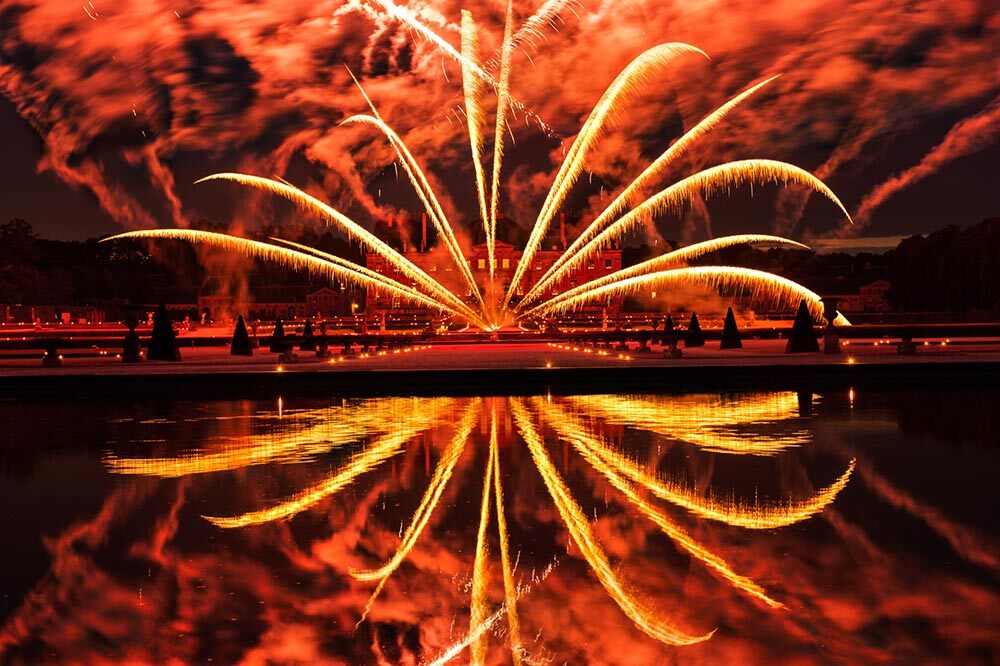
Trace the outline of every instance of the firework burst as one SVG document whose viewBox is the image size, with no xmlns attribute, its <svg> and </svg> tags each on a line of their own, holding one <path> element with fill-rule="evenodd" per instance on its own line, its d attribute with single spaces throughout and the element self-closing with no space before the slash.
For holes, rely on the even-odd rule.
<svg viewBox="0 0 1000 666">
<path fill-rule="evenodd" d="M 171 229 L 125 233 L 114 237 L 172 238 L 214 245 L 384 291 L 401 300 L 444 313 L 487 331 L 527 319 L 553 315 L 608 296 L 630 294 L 646 288 L 670 288 L 688 285 L 733 291 L 753 303 L 789 308 L 804 298 L 818 321 L 823 310 L 817 294 L 781 276 L 745 268 L 725 266 L 688 266 L 688 260 L 730 245 L 763 242 L 805 247 L 787 239 L 754 235 L 728 237 L 691 246 L 583 284 L 561 295 L 552 288 L 598 251 L 620 241 L 654 217 L 680 213 L 693 197 L 710 197 L 748 184 L 795 184 L 824 195 L 851 220 L 837 196 L 819 179 L 792 164 L 766 159 L 739 160 L 704 169 L 650 195 L 646 193 L 674 162 L 739 106 L 777 77 L 759 82 L 721 105 L 679 138 L 634 179 L 625 185 L 609 206 L 594 219 L 534 284 L 526 284 L 529 271 L 553 220 L 586 167 L 609 124 L 630 98 L 640 92 L 653 74 L 681 58 L 709 56 L 696 47 L 682 43 L 662 43 L 643 52 L 627 65 L 608 87 L 569 146 L 540 209 L 509 284 L 499 285 L 494 270 L 500 185 L 505 138 L 513 109 L 532 114 L 511 95 L 513 49 L 527 39 L 533 42 L 542 25 L 553 21 L 551 14 L 572 3 L 546 3 L 538 14 L 515 31 L 511 4 L 507 3 L 502 42 L 498 56 L 484 64 L 480 58 L 477 26 L 470 11 L 462 10 L 460 50 L 455 48 L 406 9 L 386 0 L 376 3 L 389 17 L 402 22 L 461 65 L 465 109 L 479 214 L 487 246 L 489 269 L 483 285 L 477 283 L 457 237 L 425 173 L 400 135 L 382 118 L 364 89 L 357 83 L 372 114 L 349 117 L 343 124 L 365 124 L 381 131 L 394 149 L 462 283 L 460 288 L 446 286 L 377 236 L 335 208 L 283 180 L 236 173 L 217 173 L 199 181 L 224 180 L 273 193 L 316 215 L 383 260 L 401 277 L 395 280 L 338 257 L 274 238 L 272 244 L 217 234 Z M 497 96 L 491 151 L 488 146 L 485 94 L 492 90 Z M 483 157 L 492 151 L 492 167 L 486 168 Z M 848 323 L 840 314 L 837 323 Z"/>
</svg>

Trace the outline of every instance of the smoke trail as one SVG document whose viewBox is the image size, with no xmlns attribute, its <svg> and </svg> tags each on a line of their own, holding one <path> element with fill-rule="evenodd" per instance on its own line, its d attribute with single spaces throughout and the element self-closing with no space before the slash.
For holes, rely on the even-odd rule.
<svg viewBox="0 0 1000 666">
<path fill-rule="evenodd" d="M 934 147 L 915 165 L 893 176 L 875 188 L 864 197 L 855 216 L 863 226 L 868 223 L 874 211 L 892 196 L 922 179 L 928 177 L 946 163 L 982 149 L 996 141 L 1000 133 L 1000 95 L 973 116 L 963 119 L 952 127 L 941 142 Z"/>
</svg>

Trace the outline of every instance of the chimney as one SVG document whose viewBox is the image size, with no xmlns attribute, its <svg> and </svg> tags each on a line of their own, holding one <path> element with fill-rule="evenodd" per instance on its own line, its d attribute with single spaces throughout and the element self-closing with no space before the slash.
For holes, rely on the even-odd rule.
<svg viewBox="0 0 1000 666">
<path fill-rule="evenodd" d="M 427 248 L 427 215 L 425 211 L 421 215 L 421 239 L 420 252 L 426 252 Z"/>
<path fill-rule="evenodd" d="M 409 240 L 407 236 L 406 229 L 405 219 L 401 214 L 396 220 L 398 230 L 403 252 L 405 254 L 409 252 Z"/>
<path fill-rule="evenodd" d="M 560 215 L 560 241 L 564 251 L 567 247 L 567 243 L 565 225 L 565 213 L 561 212 Z"/>
</svg>

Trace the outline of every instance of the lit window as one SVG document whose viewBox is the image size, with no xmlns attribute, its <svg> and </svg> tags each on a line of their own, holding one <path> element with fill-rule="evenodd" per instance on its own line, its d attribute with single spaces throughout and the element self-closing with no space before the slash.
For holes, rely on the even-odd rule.
<svg viewBox="0 0 1000 666">
<path fill-rule="evenodd" d="M 486 268 L 486 260 L 481 258 L 477 260 L 477 268 L 481 270 Z"/>
<path fill-rule="evenodd" d="M 511 268 L 510 267 L 510 262 L 509 258 L 503 258 L 501 261 L 501 267 L 505 269 Z"/>
</svg>

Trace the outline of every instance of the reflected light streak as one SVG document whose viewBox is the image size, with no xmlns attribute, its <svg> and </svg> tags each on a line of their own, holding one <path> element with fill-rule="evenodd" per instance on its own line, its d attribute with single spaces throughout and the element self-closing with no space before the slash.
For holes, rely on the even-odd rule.
<svg viewBox="0 0 1000 666">
<path fill-rule="evenodd" d="M 683 529 L 646 501 L 609 465 L 596 453 L 593 440 L 584 433 L 561 420 L 559 411 L 539 401 L 535 405 L 549 417 L 549 424 L 561 438 L 571 443 L 578 452 L 593 468 L 599 472 L 645 516 L 662 530 L 664 534 L 695 558 L 720 576 L 735 588 L 775 609 L 786 609 L 783 604 L 771 598 L 762 587 L 750 579 L 735 573 L 723 559 L 706 549 L 686 533 Z"/>
<path fill-rule="evenodd" d="M 470 632 L 485 623 L 489 615 L 489 601 L 487 595 L 489 577 L 487 533 L 491 510 L 490 504 L 494 470 L 493 459 L 498 445 L 495 413 L 491 419 L 489 451 L 484 477 L 475 555 L 470 608 Z M 485 662 L 488 646 L 488 633 L 482 633 L 471 645 L 470 663 L 476 666 L 482 666 Z"/>
<path fill-rule="evenodd" d="M 574 500 L 551 461 L 527 410 L 520 399 L 512 398 L 510 404 L 517 428 L 528 447 L 537 468 L 571 537 L 597 578 L 613 600 L 637 627 L 651 638 L 670 645 L 690 645 L 708 640 L 714 634 L 714 630 L 702 635 L 689 634 L 676 627 L 667 619 L 641 604 L 635 596 L 629 592 L 617 578 L 603 550 L 596 541 L 588 520 Z"/>
<path fill-rule="evenodd" d="M 235 470 L 251 466 L 265 464 L 310 462 L 318 456 L 371 435 L 386 433 L 397 419 L 406 417 L 406 413 L 414 408 L 411 400 L 403 398 L 389 398 L 366 401 L 355 405 L 303 411 L 284 415 L 278 432 L 251 433 L 240 437 L 226 436 L 220 450 L 200 450 L 169 457 L 143 458 L 122 458 L 110 452 L 104 456 L 104 462 L 110 472 L 115 474 L 175 478 L 196 474 L 204 474 Z M 432 409 L 445 409 L 452 401 L 438 399 Z M 275 417 L 271 415 L 257 415 L 253 420 L 267 424 Z"/>
<path fill-rule="evenodd" d="M 419 433 L 432 428 L 444 420 L 447 415 L 443 410 L 430 410 L 429 414 L 423 412 L 397 424 L 395 432 L 381 437 L 360 452 L 353 455 L 345 466 L 319 483 L 272 507 L 231 517 L 221 517 L 205 516 L 206 520 L 219 527 L 228 529 L 262 524 L 291 517 L 298 513 L 335 494 L 352 483 L 358 477 L 402 452 L 406 443 Z"/>
<path fill-rule="evenodd" d="M 774 455 L 791 448 L 806 445 L 811 441 L 808 431 L 801 424 L 797 396 L 794 392 L 728 398 L 710 395 L 664 396 L 643 397 L 602 395 L 570 397 L 566 400 L 579 414 L 599 417 L 609 423 L 651 432 L 691 444 L 710 452 L 761 456 Z M 784 424 L 795 427 L 775 432 L 775 427 Z"/>
<path fill-rule="evenodd" d="M 435 469 L 434 474 L 393 556 L 380 567 L 373 569 L 350 569 L 349 574 L 356 579 L 362 581 L 378 581 L 377 587 L 371 594 L 362 617 L 364 619 L 389 578 L 403 562 L 410 553 L 422 534 L 439 502 L 443 492 L 452 476 L 456 465 L 463 451 L 480 412 L 481 401 L 477 399 L 467 406 L 452 439 Z"/>
<path fill-rule="evenodd" d="M 779 503 L 749 503 L 730 498 L 700 495 L 688 486 L 647 472 L 633 460 L 617 452 L 590 433 L 587 443 L 593 452 L 619 473 L 659 497 L 685 509 L 698 516 L 736 527 L 759 530 L 780 528 L 806 520 L 826 508 L 847 484 L 855 468 L 856 461 L 852 458 L 847 469 L 831 484 L 804 501 L 787 500 Z"/>
<path fill-rule="evenodd" d="M 505 513 L 505 507 L 498 446 L 491 446 L 496 509 L 500 550 L 509 633 L 509 640 L 514 666 L 521 666 L 523 649 L 520 633 L 520 624 L 517 606 L 518 591 L 514 576 L 509 550 L 509 543 Z M 494 408 L 493 415 L 493 424 L 491 432 L 491 440 L 495 438 L 496 428 L 496 412 Z"/>
</svg>

